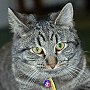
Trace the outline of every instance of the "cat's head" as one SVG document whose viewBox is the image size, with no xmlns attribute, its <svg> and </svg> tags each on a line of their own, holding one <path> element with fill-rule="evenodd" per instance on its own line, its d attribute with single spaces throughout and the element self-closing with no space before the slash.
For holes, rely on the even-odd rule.
<svg viewBox="0 0 90 90">
<path fill-rule="evenodd" d="M 80 44 L 76 31 L 74 28 L 73 21 L 73 8 L 71 3 L 69 3 L 65 5 L 65 6 L 61 11 L 61 12 L 51 14 L 49 19 L 45 20 L 37 20 L 34 15 L 30 14 L 31 15 L 25 15 L 18 13 L 14 12 L 13 13 L 11 9 L 8 9 L 9 13 L 9 24 L 11 25 L 12 31 L 14 34 L 13 38 L 12 53 L 12 67 L 15 74 L 16 75 L 18 76 L 18 73 L 22 73 L 30 77 L 40 78 L 51 77 L 59 76 L 64 77 L 68 77 L 68 78 L 72 77 L 77 74 L 77 73 L 80 69 L 82 66 L 81 64 L 79 67 L 79 63 L 82 62 L 81 59 L 82 58 Z"/>
</svg>

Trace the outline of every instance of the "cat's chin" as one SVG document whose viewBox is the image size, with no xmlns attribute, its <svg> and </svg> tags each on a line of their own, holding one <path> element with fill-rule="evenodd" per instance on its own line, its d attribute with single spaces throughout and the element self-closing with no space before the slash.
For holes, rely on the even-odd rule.
<svg viewBox="0 0 90 90">
<path fill-rule="evenodd" d="M 65 67 L 60 68 L 59 66 L 58 68 L 52 69 L 45 69 L 42 71 L 41 72 L 41 76 L 44 78 L 56 77 L 60 76 L 60 72 L 63 72 L 65 68 Z M 40 76 L 40 78 L 41 78 L 41 77 Z"/>
<path fill-rule="evenodd" d="M 66 69 L 59 70 L 61 69 L 57 69 L 55 70 L 45 70 L 47 71 L 40 73 L 42 74 L 38 76 L 38 79 L 43 79 L 50 78 L 54 78 L 58 77 L 62 80 L 65 80 L 70 79 L 70 80 L 74 78 L 69 75 L 66 75 L 68 74 L 63 71 Z"/>
</svg>

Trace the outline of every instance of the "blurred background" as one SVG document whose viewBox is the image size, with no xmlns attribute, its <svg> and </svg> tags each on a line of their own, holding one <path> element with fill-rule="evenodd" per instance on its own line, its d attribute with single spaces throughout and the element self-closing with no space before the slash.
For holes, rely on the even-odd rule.
<svg viewBox="0 0 90 90">
<path fill-rule="evenodd" d="M 75 26 L 76 30 L 77 29 L 79 37 L 80 37 L 82 45 L 83 50 L 90 52 L 90 0 L 0 0 L 0 47 L 1 47 L 6 43 L 12 40 L 12 34 L 11 34 L 9 29 L 8 28 L 8 13 L 7 8 L 9 7 L 16 11 L 23 13 L 27 13 L 28 14 L 33 13 L 39 15 L 37 16 L 46 15 L 51 12 L 58 12 L 56 11 L 61 10 L 66 3 L 71 2 L 73 4 L 74 8 L 74 20 L 76 25 Z"/>
</svg>

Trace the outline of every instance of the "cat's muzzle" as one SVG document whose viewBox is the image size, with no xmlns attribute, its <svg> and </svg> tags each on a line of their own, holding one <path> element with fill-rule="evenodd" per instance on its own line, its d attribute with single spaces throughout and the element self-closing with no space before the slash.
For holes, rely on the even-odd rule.
<svg viewBox="0 0 90 90">
<path fill-rule="evenodd" d="M 46 68 L 50 69 L 54 69 L 57 64 L 58 60 L 57 61 L 57 57 L 53 56 L 49 56 L 46 60 Z"/>
</svg>

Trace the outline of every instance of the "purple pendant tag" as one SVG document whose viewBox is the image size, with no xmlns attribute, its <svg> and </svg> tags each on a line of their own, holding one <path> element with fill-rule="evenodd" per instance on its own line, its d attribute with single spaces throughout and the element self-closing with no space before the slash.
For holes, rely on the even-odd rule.
<svg viewBox="0 0 90 90">
<path fill-rule="evenodd" d="M 44 85 L 46 88 L 50 88 L 51 87 L 51 83 L 50 80 L 46 80 L 44 81 Z"/>
</svg>

